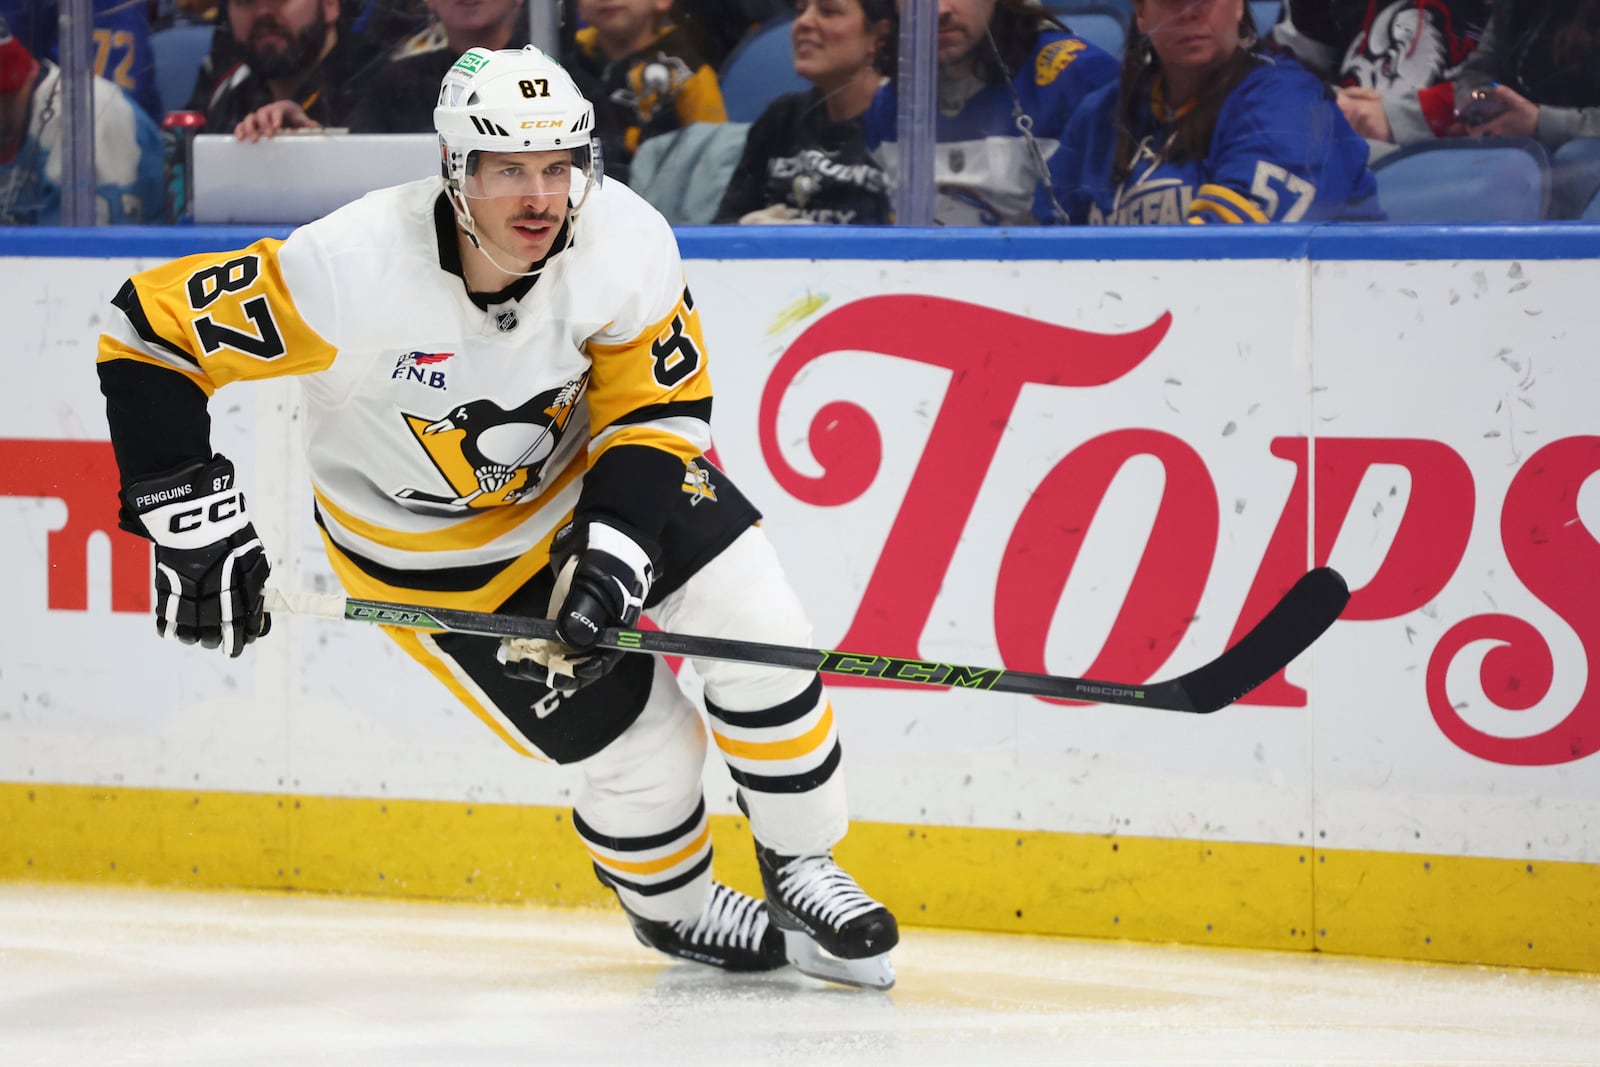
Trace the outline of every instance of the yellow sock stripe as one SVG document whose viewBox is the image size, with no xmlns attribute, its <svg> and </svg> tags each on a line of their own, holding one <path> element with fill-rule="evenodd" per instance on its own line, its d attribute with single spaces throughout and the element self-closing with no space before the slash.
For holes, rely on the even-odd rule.
<svg viewBox="0 0 1600 1067">
<path fill-rule="evenodd" d="M 1242 215 L 1256 222 L 1264 223 L 1271 220 L 1255 202 L 1231 188 L 1222 185 L 1209 183 L 1200 186 L 1196 194 L 1197 198 L 1207 199 L 1229 205 Z"/>
<path fill-rule="evenodd" d="M 718 748 L 727 755 L 744 759 L 763 761 L 774 761 L 798 758 L 814 752 L 824 744 L 833 727 L 834 720 L 830 702 L 824 706 L 823 713 L 816 724 L 804 733 L 789 739 L 759 742 L 738 740 L 726 736 L 716 730 L 717 721 L 713 719 L 713 732 Z"/>
<path fill-rule="evenodd" d="M 629 861 L 613 859 L 610 854 L 599 851 L 584 840 L 584 846 L 596 862 L 608 869 L 621 873 L 640 875 L 656 874 L 681 864 L 701 852 L 708 846 L 711 832 L 708 822 L 692 843 L 674 853 L 652 860 Z"/>
</svg>

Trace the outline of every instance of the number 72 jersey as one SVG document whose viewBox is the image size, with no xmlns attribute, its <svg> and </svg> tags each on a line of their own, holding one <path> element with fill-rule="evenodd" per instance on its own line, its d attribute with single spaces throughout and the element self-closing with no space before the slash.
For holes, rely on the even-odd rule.
<svg viewBox="0 0 1600 1067">
<path fill-rule="evenodd" d="M 490 297 L 469 295 L 461 277 L 454 219 L 436 178 L 373 193 L 279 241 L 265 240 L 233 252 L 187 257 L 132 277 L 113 302 L 121 312 L 101 339 L 98 361 L 124 480 L 141 467 L 142 441 L 194 439 L 206 409 L 194 399 L 239 380 L 298 375 L 304 399 L 306 446 L 319 523 L 336 550 L 372 574 L 449 572 L 511 586 L 522 570 L 542 562 L 541 548 L 580 499 L 649 531 L 661 519 L 640 509 L 680 489 L 687 465 L 709 447 L 710 381 L 699 322 L 669 225 L 627 188 L 609 182 L 589 196 L 570 247 L 550 258 L 541 273 Z M 118 396 L 138 396 L 140 404 L 117 404 Z"/>
<path fill-rule="evenodd" d="M 1073 117 L 1059 151 L 1050 159 L 1051 190 L 1074 224 L 1125 225 L 1381 220 L 1366 142 L 1349 126 L 1326 86 L 1290 58 L 1257 55 L 1255 65 L 1225 98 L 1204 158 L 1174 160 L 1172 130 L 1158 89 L 1137 103 L 1133 134 L 1136 147 L 1129 176 L 1117 183 L 1111 176 L 1118 124 L 1119 85 L 1107 85 L 1086 99 Z M 1050 222 L 1050 205 L 1041 191 L 1034 212 L 1041 221 Z"/>
</svg>

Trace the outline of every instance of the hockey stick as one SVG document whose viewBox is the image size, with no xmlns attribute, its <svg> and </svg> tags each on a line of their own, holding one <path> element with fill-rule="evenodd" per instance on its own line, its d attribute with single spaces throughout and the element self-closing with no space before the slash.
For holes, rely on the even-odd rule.
<svg viewBox="0 0 1600 1067">
<path fill-rule="evenodd" d="M 1308 648 L 1339 617 L 1350 597 L 1345 581 L 1336 571 L 1322 566 L 1303 575 L 1257 625 L 1215 659 L 1175 679 L 1144 684 L 1113 682 L 841 651 L 784 646 L 704 636 L 612 628 L 603 630 L 598 643 L 603 647 L 656 654 L 749 663 L 934 686 L 952 686 L 1046 697 L 1204 714 L 1228 706 L 1273 676 Z M 290 594 L 270 588 L 265 594 L 268 611 L 498 638 L 510 637 L 556 640 L 555 623 L 548 619 L 414 605 L 321 594 Z"/>
</svg>

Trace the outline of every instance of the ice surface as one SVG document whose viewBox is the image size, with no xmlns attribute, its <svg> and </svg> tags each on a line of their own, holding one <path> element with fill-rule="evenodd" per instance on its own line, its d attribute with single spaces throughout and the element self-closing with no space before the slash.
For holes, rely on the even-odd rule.
<svg viewBox="0 0 1600 1067">
<path fill-rule="evenodd" d="M 1269 953 L 907 929 L 895 957 L 900 983 L 888 994 L 831 987 L 790 972 L 738 977 L 661 958 L 634 942 L 620 913 L 455 905 L 304 895 L 230 894 L 66 886 L 0 885 L 0 1061 L 5 1067 L 155 1065 L 466 1065 L 535 1064 L 720 1065 L 1219 1064 L 1600 1064 L 1600 977 Z"/>
</svg>

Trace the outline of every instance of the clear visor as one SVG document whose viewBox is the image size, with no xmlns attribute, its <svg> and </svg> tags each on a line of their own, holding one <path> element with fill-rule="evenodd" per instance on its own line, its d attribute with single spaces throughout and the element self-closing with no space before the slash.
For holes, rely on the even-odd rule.
<svg viewBox="0 0 1600 1067">
<path fill-rule="evenodd" d="M 581 204 L 589 187 L 592 170 L 588 149 L 504 153 L 477 151 L 469 153 L 462 183 L 462 194 L 471 199 L 528 198 L 546 200 L 565 199 L 574 206 Z"/>
</svg>

